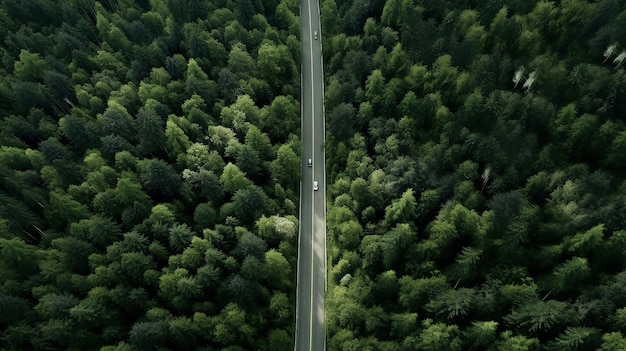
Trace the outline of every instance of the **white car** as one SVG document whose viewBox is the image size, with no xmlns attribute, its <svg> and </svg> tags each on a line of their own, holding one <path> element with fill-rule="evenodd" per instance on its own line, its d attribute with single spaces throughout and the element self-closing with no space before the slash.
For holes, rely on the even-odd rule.
<svg viewBox="0 0 626 351">
<path fill-rule="evenodd" d="M 312 167 L 312 159 L 308 159 L 307 163 L 308 167 Z"/>
<path fill-rule="evenodd" d="M 314 31 L 314 39 L 317 40 L 318 38 L 318 32 L 316 31 Z"/>
<path fill-rule="evenodd" d="M 318 190 L 318 181 L 314 181 L 313 184 L 313 190 L 316 191 Z"/>
</svg>

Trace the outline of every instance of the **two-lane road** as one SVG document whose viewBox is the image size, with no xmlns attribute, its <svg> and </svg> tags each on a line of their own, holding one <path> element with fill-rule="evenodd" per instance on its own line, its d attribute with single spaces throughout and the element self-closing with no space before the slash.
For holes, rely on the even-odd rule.
<svg viewBox="0 0 626 351">
<path fill-rule="evenodd" d="M 297 285 L 295 351 L 322 351 L 326 349 L 325 312 L 326 272 L 325 165 L 324 149 L 325 131 L 323 104 L 323 73 L 321 49 L 321 31 L 319 9 L 319 0 L 300 0 L 300 14 L 302 27 L 301 100 L 302 164 L 300 194 L 300 231 L 299 235 Z M 318 191 L 313 190 L 313 181 L 318 181 Z M 312 166 L 308 167 L 308 159 L 312 159 Z"/>
</svg>

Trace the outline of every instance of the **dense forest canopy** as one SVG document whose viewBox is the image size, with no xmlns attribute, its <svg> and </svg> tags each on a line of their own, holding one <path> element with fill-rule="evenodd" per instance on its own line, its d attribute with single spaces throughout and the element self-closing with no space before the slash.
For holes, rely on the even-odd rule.
<svg viewBox="0 0 626 351">
<path fill-rule="evenodd" d="M 327 307 L 328 350 L 495 350 L 626 350 L 626 330 L 626 138 L 626 2 L 621 0 L 514 1 L 388 0 L 321 0 L 325 69 L 327 125 L 329 272 Z"/>
<path fill-rule="evenodd" d="M 300 52 L 298 6 L 296 1 L 90 0 L 1 0 L 0 12 L 0 180 L 0 350 L 289 350 L 293 349 L 297 228 L 298 183 L 300 166 L 299 71 Z"/>
<path fill-rule="evenodd" d="M 626 0 L 583 1 L 321 0 L 326 82 L 329 258 L 327 316 L 328 350 L 492 350 L 626 350 L 626 98 Z M 299 100 L 300 24 L 297 0 L 136 0 L 1 0 L 0 17 L 0 350 L 289 350 L 293 348 L 300 141 Z"/>
</svg>

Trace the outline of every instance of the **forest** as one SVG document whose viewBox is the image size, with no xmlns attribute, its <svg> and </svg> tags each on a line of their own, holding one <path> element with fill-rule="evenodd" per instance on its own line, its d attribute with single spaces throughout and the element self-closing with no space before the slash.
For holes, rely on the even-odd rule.
<svg viewBox="0 0 626 351">
<path fill-rule="evenodd" d="M 0 76 L 0 350 L 269 350 L 293 349 L 300 157 L 299 76 L 300 47 L 297 1 L 91 0 L 2 0 L 0 10 L 1 65 Z"/>
<path fill-rule="evenodd" d="M 327 321 L 329 350 L 510 351 L 626 350 L 626 95 L 626 0 L 513 1 L 391 0 L 320 0 L 326 81 L 328 200 L 328 271 Z"/>
<path fill-rule="evenodd" d="M 455 351 L 626 350 L 626 146 L 626 0 L 515 1 L 511 0 L 320 0 L 325 78 L 328 255 L 327 342 L 330 351 Z M 0 0 L 0 305 L 0 350 L 250 350 L 293 350 L 300 166 L 300 26 L 298 1 L 292 0 Z"/>
</svg>

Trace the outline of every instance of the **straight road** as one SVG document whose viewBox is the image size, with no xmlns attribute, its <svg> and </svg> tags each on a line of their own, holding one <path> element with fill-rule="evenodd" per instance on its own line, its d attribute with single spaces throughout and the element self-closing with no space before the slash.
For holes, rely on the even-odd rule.
<svg viewBox="0 0 626 351">
<path fill-rule="evenodd" d="M 319 0 L 300 0 L 300 15 L 302 28 L 301 99 L 302 161 L 300 195 L 300 227 L 298 253 L 295 351 L 322 351 L 326 349 L 325 314 L 326 274 L 326 247 L 325 158 L 324 153 L 325 129 L 323 103 L 323 73 L 321 49 L 321 34 Z M 313 181 L 318 181 L 318 191 L 313 190 Z M 312 159 L 312 166 L 308 167 L 308 159 Z M 313 37 L 317 31 L 317 39 Z"/>
</svg>

